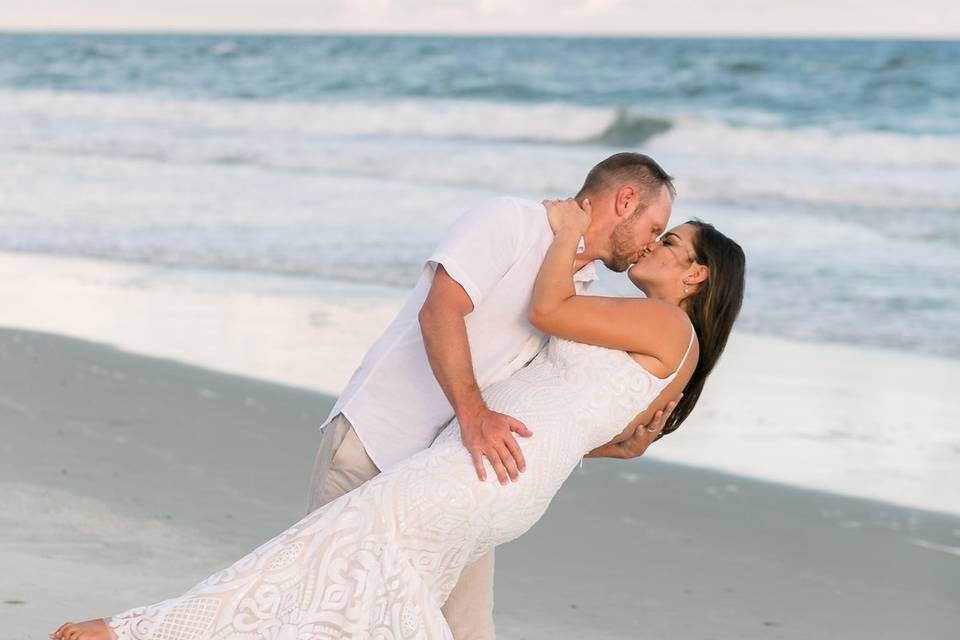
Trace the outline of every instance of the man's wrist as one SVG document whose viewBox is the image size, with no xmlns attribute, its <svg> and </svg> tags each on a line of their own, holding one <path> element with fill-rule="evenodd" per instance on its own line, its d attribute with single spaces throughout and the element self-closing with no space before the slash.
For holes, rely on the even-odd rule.
<svg viewBox="0 0 960 640">
<path fill-rule="evenodd" d="M 455 409 L 455 414 L 461 425 L 465 422 L 469 422 L 479 414 L 487 409 L 485 402 L 477 391 L 476 397 L 460 402 Z"/>
</svg>

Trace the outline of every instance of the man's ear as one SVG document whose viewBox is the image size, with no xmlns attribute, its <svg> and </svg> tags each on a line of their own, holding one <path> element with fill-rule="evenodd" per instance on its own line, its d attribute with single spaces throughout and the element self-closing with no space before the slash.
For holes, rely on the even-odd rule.
<svg viewBox="0 0 960 640">
<path fill-rule="evenodd" d="M 615 212 L 618 217 L 626 217 L 630 215 L 636 207 L 638 200 L 638 195 L 635 189 L 631 185 L 626 185 L 618 189 L 615 206 Z"/>
<path fill-rule="evenodd" d="M 683 281 L 687 284 L 699 284 L 706 281 L 709 277 L 710 270 L 707 266 L 696 263 L 694 263 L 688 271 Z"/>
</svg>

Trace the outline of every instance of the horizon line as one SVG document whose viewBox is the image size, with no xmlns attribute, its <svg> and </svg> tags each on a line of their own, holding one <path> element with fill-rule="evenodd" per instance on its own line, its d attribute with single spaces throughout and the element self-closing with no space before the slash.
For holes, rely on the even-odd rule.
<svg viewBox="0 0 960 640">
<path fill-rule="evenodd" d="M 229 35 L 240 36 L 297 36 L 301 37 L 332 36 L 398 37 L 555 38 L 654 39 L 691 39 L 822 40 L 886 40 L 960 42 L 960 33 L 952 35 L 948 34 L 893 33 L 883 34 L 823 33 L 759 33 L 739 32 L 717 33 L 675 32 L 645 32 L 629 33 L 604 31 L 588 32 L 534 32 L 512 31 L 501 32 L 487 31 L 442 31 L 438 30 L 410 31 L 338 30 L 331 31 L 311 30 L 266 30 L 197 29 L 189 28 L 166 29 L 132 27 L 128 28 L 88 28 L 10 27 L 0 26 L 0 35 L 34 34 L 32 35 L 184 35 L 207 36 Z"/>
</svg>

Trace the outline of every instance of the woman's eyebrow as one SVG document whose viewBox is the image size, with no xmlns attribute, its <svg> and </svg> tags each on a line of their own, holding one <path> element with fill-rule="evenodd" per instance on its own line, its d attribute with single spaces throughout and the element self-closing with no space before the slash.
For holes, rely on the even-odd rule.
<svg viewBox="0 0 960 640">
<path fill-rule="evenodd" d="M 679 235 L 673 232 L 667 232 L 661 237 L 665 238 L 669 236 L 672 236 L 682 241 L 682 240 Z"/>
</svg>

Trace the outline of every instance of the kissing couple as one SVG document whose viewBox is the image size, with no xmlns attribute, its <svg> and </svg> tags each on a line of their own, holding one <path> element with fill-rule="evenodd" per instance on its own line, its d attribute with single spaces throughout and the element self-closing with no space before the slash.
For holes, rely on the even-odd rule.
<svg viewBox="0 0 960 640">
<path fill-rule="evenodd" d="M 426 262 L 422 275 L 400 312 L 364 358 L 325 422 L 312 480 L 309 514 L 280 534 L 180 596 L 102 619 L 65 624 L 50 635 L 57 640 L 267 640 L 454 638 L 462 640 L 493 639 L 493 548 L 521 536 L 542 516 L 556 492 L 583 457 L 633 458 L 687 420 L 724 348 L 742 303 L 746 262 L 741 247 L 706 222 L 690 221 L 666 230 L 675 193 L 671 177 L 648 155 L 620 152 L 594 166 L 574 199 L 539 203 L 513 198 L 495 198 L 464 213 Z M 616 298 L 585 295 L 596 277 L 595 260 L 626 276 L 646 297 Z"/>
</svg>

